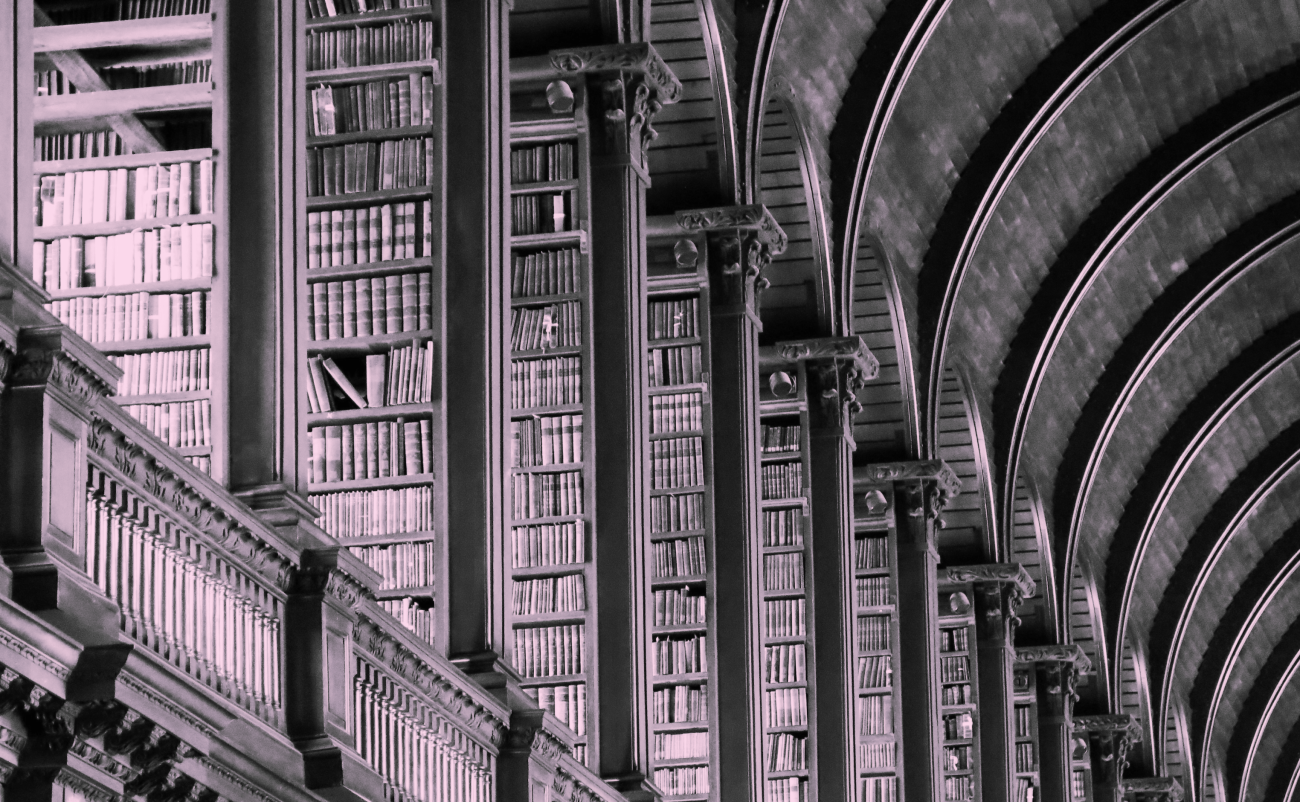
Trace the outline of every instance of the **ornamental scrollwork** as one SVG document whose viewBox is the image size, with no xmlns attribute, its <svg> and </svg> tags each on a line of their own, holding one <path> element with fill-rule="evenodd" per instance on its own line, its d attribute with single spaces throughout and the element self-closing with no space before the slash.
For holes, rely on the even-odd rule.
<svg viewBox="0 0 1300 802">
<path fill-rule="evenodd" d="M 1122 784 L 1122 791 L 1126 800 L 1134 802 L 1182 802 L 1185 794 L 1181 785 L 1175 778 L 1159 777 L 1153 778 L 1137 778 L 1124 780 Z"/>
<path fill-rule="evenodd" d="M 1094 776 L 1105 784 L 1116 785 L 1122 780 L 1123 772 L 1129 764 L 1128 759 L 1132 746 L 1142 740 L 1141 724 L 1129 714 L 1106 714 L 1075 717 L 1074 722 L 1074 733 L 1088 736 Z"/>
<path fill-rule="evenodd" d="M 113 395 L 113 389 L 68 352 L 41 344 L 21 345 L 13 359 L 12 386 L 26 386 L 55 385 L 84 404 L 88 404 L 100 395 Z"/>
<path fill-rule="evenodd" d="M 562 74 L 606 72 L 632 72 L 644 75 L 649 86 L 664 104 L 676 103 L 681 97 L 682 85 L 651 44 L 645 43 L 634 43 L 573 48 L 552 51 L 549 55 L 552 68 Z"/>
<path fill-rule="evenodd" d="M 948 567 L 947 572 L 948 581 L 959 583 L 991 583 L 1008 585 L 1012 591 L 1011 604 L 1012 609 L 1020 606 L 1024 600 L 1034 594 L 1036 587 L 1035 582 L 1024 567 L 1018 563 L 993 563 L 977 565 Z"/>
<path fill-rule="evenodd" d="M 940 460 L 881 463 L 869 465 L 862 469 L 867 484 L 880 484 L 910 480 L 926 482 L 931 487 L 924 499 L 924 510 L 936 517 L 961 491 L 961 482 L 953 469 Z"/>
</svg>

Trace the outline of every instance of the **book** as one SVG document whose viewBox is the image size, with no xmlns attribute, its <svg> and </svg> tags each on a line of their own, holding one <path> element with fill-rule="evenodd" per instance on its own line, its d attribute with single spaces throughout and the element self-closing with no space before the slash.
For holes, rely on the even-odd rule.
<svg viewBox="0 0 1300 802">
<path fill-rule="evenodd" d="M 326 357 L 319 362 L 334 381 L 348 396 L 358 408 L 364 408 L 368 406 L 365 399 L 341 370 L 332 358 Z"/>
</svg>

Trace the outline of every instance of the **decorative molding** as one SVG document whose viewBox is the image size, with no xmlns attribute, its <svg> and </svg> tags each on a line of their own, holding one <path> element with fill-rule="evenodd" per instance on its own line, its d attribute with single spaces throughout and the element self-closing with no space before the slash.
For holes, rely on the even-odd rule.
<svg viewBox="0 0 1300 802">
<path fill-rule="evenodd" d="M 1090 672 L 1092 668 L 1091 660 L 1078 644 L 1066 644 L 1064 645 L 1055 645 L 1020 647 L 1016 650 L 1016 661 L 1022 663 L 1047 663 L 1051 662 L 1068 663 L 1080 674 L 1085 674 Z"/>
<path fill-rule="evenodd" d="M 1022 565 L 1018 563 L 993 563 L 979 565 L 950 567 L 946 569 L 947 581 L 957 583 L 995 583 L 1013 585 L 1015 592 L 1013 607 L 1018 607 L 1026 597 L 1032 596 L 1036 588 L 1035 582 Z"/>
<path fill-rule="evenodd" d="M 556 770 L 555 778 L 552 784 L 552 788 L 561 794 L 560 799 L 566 802 L 605 802 L 601 796 L 589 788 L 576 777 L 566 770 L 563 766 L 559 766 Z M 564 791 L 559 790 L 563 787 Z"/>
<path fill-rule="evenodd" d="M 1141 724 L 1129 714 L 1106 714 L 1075 717 L 1074 722 L 1074 733 L 1088 737 L 1090 746 L 1089 750 L 1095 783 L 1114 788 L 1119 787 L 1128 764 L 1128 757 L 1131 747 L 1142 740 Z"/>
<path fill-rule="evenodd" d="M 934 481 L 934 490 L 927 494 L 926 502 L 931 514 L 937 516 L 961 491 L 961 483 L 954 470 L 941 460 L 930 460 L 871 464 L 861 470 L 868 484 L 881 484 L 904 481 Z M 920 515 L 920 510 L 913 510 L 909 514 Z"/>
<path fill-rule="evenodd" d="M 96 373 L 77 360 L 73 355 L 51 343 L 51 338 L 39 337 L 36 342 L 25 342 L 20 339 L 19 348 L 13 360 L 13 368 L 10 386 L 17 387 L 55 385 L 84 404 L 89 404 L 98 396 L 112 396 L 115 392 Z"/>
<path fill-rule="evenodd" d="M 119 681 L 123 683 L 126 687 L 144 697 L 150 702 L 206 737 L 214 737 L 217 733 L 216 728 L 198 718 L 183 707 L 153 688 L 142 682 L 130 673 L 124 672 L 119 677 Z"/>
<path fill-rule="evenodd" d="M 761 245 L 766 246 L 769 257 L 779 255 L 785 251 L 788 244 L 787 234 L 771 214 L 767 207 L 761 204 L 753 204 L 678 211 L 676 215 L 678 226 L 687 231 L 742 231 L 753 232 Z"/>
<path fill-rule="evenodd" d="M 1182 802 L 1184 795 L 1184 791 L 1180 783 L 1172 778 L 1158 777 L 1156 778 L 1145 778 L 1125 779 L 1122 784 L 1122 790 L 1126 799 L 1130 798 L 1135 802 Z"/>
<path fill-rule="evenodd" d="M 123 796 L 110 789 L 83 776 L 64 766 L 54 777 L 53 783 L 78 793 L 91 802 L 121 802 Z"/>
<path fill-rule="evenodd" d="M 681 98 L 683 90 L 682 85 L 652 45 L 645 43 L 632 43 L 561 49 L 549 52 L 551 67 L 563 75 L 604 72 L 630 72 L 643 76 L 650 91 L 655 93 L 660 104 L 674 104 Z"/>
<path fill-rule="evenodd" d="M 209 774 L 216 775 L 224 782 L 241 790 L 250 798 L 262 802 L 281 802 L 278 798 L 273 796 L 221 764 L 207 756 L 200 758 L 199 763 Z"/>
<path fill-rule="evenodd" d="M 1100 714 L 1096 715 L 1077 716 L 1074 720 L 1074 733 L 1110 733 L 1127 735 L 1136 742 L 1140 742 L 1142 737 L 1142 731 L 1140 723 L 1132 716 L 1128 714 Z"/>
<path fill-rule="evenodd" d="M 51 656 L 35 647 L 25 640 L 15 636 L 6 629 L 0 627 L 0 644 L 30 660 L 60 680 L 65 680 L 71 675 L 71 668 L 63 664 Z"/>
</svg>

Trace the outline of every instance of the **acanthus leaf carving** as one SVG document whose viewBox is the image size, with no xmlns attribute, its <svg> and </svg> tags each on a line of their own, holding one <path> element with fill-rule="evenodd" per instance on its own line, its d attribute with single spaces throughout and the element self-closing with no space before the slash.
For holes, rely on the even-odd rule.
<svg viewBox="0 0 1300 802">
<path fill-rule="evenodd" d="M 867 484 L 883 484 L 891 482 L 920 481 L 930 487 L 924 499 L 924 510 L 937 517 L 961 491 L 961 482 L 953 469 L 941 460 L 930 460 L 871 464 L 862 469 Z"/>
</svg>

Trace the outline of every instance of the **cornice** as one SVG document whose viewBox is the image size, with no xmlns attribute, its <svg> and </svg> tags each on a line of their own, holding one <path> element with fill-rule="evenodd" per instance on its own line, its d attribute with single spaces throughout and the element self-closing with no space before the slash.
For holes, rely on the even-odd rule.
<svg viewBox="0 0 1300 802">
<path fill-rule="evenodd" d="M 199 763 L 209 774 L 219 777 L 222 781 L 243 791 L 248 798 L 261 802 L 280 802 L 280 800 L 250 782 L 246 779 L 210 757 L 204 756 L 199 759 Z"/>
<path fill-rule="evenodd" d="M 1155 778 L 1145 778 L 1125 779 L 1122 784 L 1122 791 L 1126 798 L 1131 796 L 1160 797 L 1163 802 L 1182 802 L 1184 794 L 1181 784 L 1173 778 L 1157 777 Z"/>
<path fill-rule="evenodd" d="M 1139 721 L 1129 714 L 1102 714 L 1078 716 L 1073 718 L 1074 732 L 1083 733 L 1109 734 L 1127 736 L 1132 742 L 1140 742 L 1142 738 L 1142 729 Z"/>
<path fill-rule="evenodd" d="M 1025 663 L 1070 663 L 1078 673 L 1085 674 L 1092 670 L 1091 660 L 1083 650 L 1076 644 L 1066 644 L 1064 645 L 1055 645 L 1024 647 L 1017 648 L 1015 656 L 1016 662 Z"/>
<path fill-rule="evenodd" d="M 682 85 L 652 45 L 647 43 L 632 43 L 561 49 L 549 52 L 550 66 L 557 72 L 563 75 L 600 72 L 633 72 L 643 75 L 661 104 L 674 104 L 681 98 L 683 90 Z"/>
<path fill-rule="evenodd" d="M 879 362 L 859 335 L 844 337 L 834 337 L 782 342 L 775 346 L 776 353 L 787 363 L 821 360 L 851 361 L 860 372 L 862 379 L 869 380 L 877 378 L 879 374 Z"/>
<path fill-rule="evenodd" d="M 217 735 L 218 730 L 148 684 L 141 681 L 130 673 L 125 671 L 120 674 L 118 679 L 125 686 L 134 692 L 139 694 L 150 702 L 209 739 Z"/>
<path fill-rule="evenodd" d="M 755 233 L 760 243 L 768 248 L 770 255 L 775 256 L 784 252 L 789 242 L 786 233 L 764 204 L 741 205 L 677 211 L 676 216 L 679 226 L 686 231 L 734 231 L 741 230 Z"/>
<path fill-rule="evenodd" d="M 946 569 L 946 577 L 948 581 L 956 583 L 1000 583 L 1013 585 L 1021 600 L 1033 595 L 1036 587 L 1033 580 L 1023 566 L 1018 563 L 995 563 L 979 565 L 950 567 Z"/>
<path fill-rule="evenodd" d="M 941 511 L 961 492 L 961 483 L 954 470 L 941 460 L 929 460 L 873 464 L 855 470 L 855 478 L 859 477 L 868 484 L 882 484 L 907 480 L 934 481 L 937 485 L 936 512 Z"/>
</svg>

